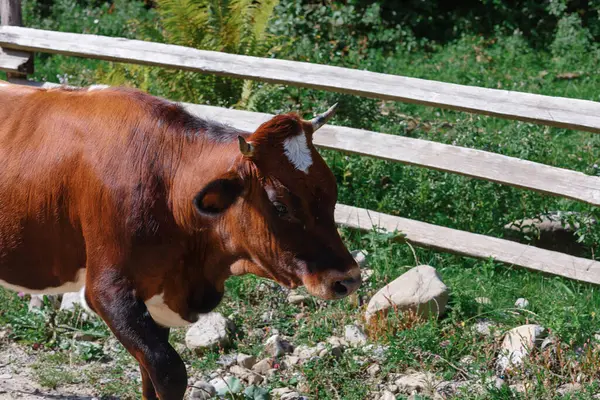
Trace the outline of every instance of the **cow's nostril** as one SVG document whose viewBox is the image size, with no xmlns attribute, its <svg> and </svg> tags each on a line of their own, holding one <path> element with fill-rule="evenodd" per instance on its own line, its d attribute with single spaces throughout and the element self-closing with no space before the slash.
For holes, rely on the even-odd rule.
<svg viewBox="0 0 600 400">
<path fill-rule="evenodd" d="M 343 282 L 345 281 L 335 281 L 333 285 L 333 290 L 336 295 L 343 296 L 344 296 L 348 293 L 348 289 L 346 285 Z"/>
</svg>

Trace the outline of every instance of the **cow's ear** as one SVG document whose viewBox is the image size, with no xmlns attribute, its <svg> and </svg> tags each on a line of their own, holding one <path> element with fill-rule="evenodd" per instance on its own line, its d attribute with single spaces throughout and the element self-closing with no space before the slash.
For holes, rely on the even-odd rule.
<svg viewBox="0 0 600 400">
<path fill-rule="evenodd" d="M 227 210 L 230 206 L 236 202 L 244 190 L 244 185 L 242 180 L 237 174 L 229 173 L 208 183 L 196 196 L 193 202 L 196 209 L 200 214 L 208 216 L 215 216 Z"/>
</svg>

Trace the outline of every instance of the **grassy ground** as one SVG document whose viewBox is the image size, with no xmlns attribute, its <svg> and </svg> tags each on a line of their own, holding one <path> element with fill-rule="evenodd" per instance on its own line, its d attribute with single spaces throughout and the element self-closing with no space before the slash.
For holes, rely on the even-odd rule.
<svg viewBox="0 0 600 400">
<path fill-rule="evenodd" d="M 313 345 L 333 335 L 343 336 L 344 325 L 361 319 L 365 303 L 376 290 L 416 264 L 429 264 L 436 268 L 451 291 L 449 311 L 441 320 L 418 321 L 393 317 L 389 330 L 373 334 L 371 341 L 387 347 L 383 358 L 359 349 L 346 351 L 341 358 L 323 357 L 297 369 L 277 374 L 264 387 L 300 386 L 305 394 L 317 399 L 363 399 L 380 390 L 390 376 L 411 370 L 430 371 L 444 381 L 468 382 L 460 399 L 550 399 L 558 397 L 557 388 L 564 383 L 581 382 L 583 388 L 564 398 L 591 399 L 599 390 L 600 351 L 593 335 L 600 330 L 597 313 L 600 297 L 596 287 L 516 269 L 490 261 L 469 259 L 417 248 L 415 255 L 407 245 L 396 243 L 383 235 L 343 231 L 349 248 L 367 250 L 374 274 L 360 291 L 358 297 L 333 303 L 315 301 L 304 307 L 287 304 L 285 292 L 253 277 L 230 279 L 226 297 L 218 310 L 235 320 L 239 333 L 232 350 L 257 355 L 272 328 L 291 337 L 292 343 Z M 499 34 L 491 38 L 468 34 L 443 46 L 394 31 L 391 40 L 385 39 L 385 29 L 364 15 L 353 16 L 346 8 L 313 11 L 301 20 L 292 2 L 282 2 L 272 34 L 285 39 L 272 51 L 275 56 L 456 83 L 600 101 L 600 76 L 597 72 L 600 51 L 575 22 L 567 20 L 546 49 L 532 48 L 521 34 Z M 333 123 L 490 151 L 600 176 L 600 135 L 596 135 L 437 109 L 260 83 L 255 86 L 248 109 L 273 113 L 301 109 L 307 116 L 338 100 L 341 107 Z M 599 209 L 587 205 L 469 178 L 326 151 L 322 152 L 337 176 L 341 202 L 459 229 L 502 237 L 504 223 L 554 210 L 575 211 L 600 219 Z M 138 388 L 136 365 L 99 321 L 83 322 L 76 315 L 54 314 L 48 306 L 42 313 L 27 313 L 26 300 L 0 290 L 0 329 L 9 334 L 0 344 L 0 351 L 16 342 L 36 357 L 33 376 L 45 387 L 59 387 L 74 384 L 93 387 L 96 394 L 135 398 Z M 82 7 L 65 0 L 48 18 L 35 14 L 35 2 L 27 1 L 29 26 L 139 38 L 156 19 L 137 2 L 119 2 L 110 14 L 106 6 Z M 533 357 L 521 375 L 507 377 L 507 385 L 498 389 L 490 382 L 501 337 L 477 335 L 472 328 L 482 320 L 493 322 L 500 332 L 529 322 L 546 327 L 556 339 L 556 343 Z M 38 56 L 34 79 L 84 84 L 107 81 L 111 69 L 124 67 L 108 63 L 57 56 Z M 158 95 L 192 102 L 201 89 L 169 86 L 170 78 L 202 83 L 198 74 L 161 71 L 150 68 L 135 70 L 133 76 L 159 76 L 164 79 L 137 84 Z M 201 357 L 182 351 L 192 376 L 208 375 L 218 367 L 219 352 L 210 352 Z M 597 257 L 600 227 L 591 226 L 578 231 L 587 257 Z M 98 334 L 95 342 L 73 341 L 72 334 L 83 330 Z M 352 34 L 355 19 L 363 19 L 373 34 Z M 529 310 L 515 310 L 514 301 L 521 296 L 530 301 Z M 374 362 L 381 364 L 381 372 L 372 378 L 366 370 Z M 184 332 L 177 331 L 171 339 L 180 350 Z M 490 298 L 490 304 L 476 303 L 478 296 Z M 81 18 L 59 17 L 77 13 Z M 319 20 L 320 30 L 312 29 Z M 526 244 L 533 238 L 521 237 Z"/>
</svg>

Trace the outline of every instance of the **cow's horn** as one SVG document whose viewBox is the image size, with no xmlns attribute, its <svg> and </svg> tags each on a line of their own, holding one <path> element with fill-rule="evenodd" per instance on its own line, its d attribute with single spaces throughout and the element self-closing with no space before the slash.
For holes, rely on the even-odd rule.
<svg viewBox="0 0 600 400">
<path fill-rule="evenodd" d="M 312 119 L 311 122 L 313 128 L 313 132 L 317 130 L 325 124 L 327 123 L 327 122 L 335 113 L 338 103 L 335 103 L 335 104 L 322 114 L 319 115 Z"/>
<path fill-rule="evenodd" d="M 254 148 L 252 144 L 248 143 L 242 136 L 238 136 L 239 147 L 241 152 L 244 156 L 250 157 L 252 156 L 254 152 Z"/>
</svg>

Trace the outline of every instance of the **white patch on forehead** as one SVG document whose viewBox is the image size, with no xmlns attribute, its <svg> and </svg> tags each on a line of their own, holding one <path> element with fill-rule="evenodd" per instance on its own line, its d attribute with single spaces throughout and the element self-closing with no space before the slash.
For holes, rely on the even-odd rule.
<svg viewBox="0 0 600 400">
<path fill-rule="evenodd" d="M 43 289 L 33 289 L 20 286 L 12 284 L 2 280 L 0 280 L 0 285 L 8 289 L 29 294 L 45 294 L 49 295 L 56 294 L 60 294 L 72 292 L 77 292 L 84 287 L 86 276 L 86 269 L 82 267 L 77 273 L 74 282 L 67 282 L 60 286 L 56 287 L 50 287 Z"/>
<path fill-rule="evenodd" d="M 156 323 L 165 327 L 182 327 L 191 325 L 191 322 L 184 320 L 181 316 L 166 305 L 164 301 L 164 293 L 156 295 L 145 301 L 147 307 L 150 314 Z"/>
<path fill-rule="evenodd" d="M 305 133 L 303 132 L 300 134 L 295 136 L 289 137 L 284 140 L 284 147 L 285 153 L 290 162 L 299 170 L 303 171 L 304 173 L 308 173 L 309 168 L 313 162 L 310 149 L 309 149 Z"/>
<path fill-rule="evenodd" d="M 100 84 L 98 85 L 91 85 L 88 87 L 88 91 L 94 91 L 106 89 L 110 87 L 109 85 L 104 85 Z"/>
</svg>

